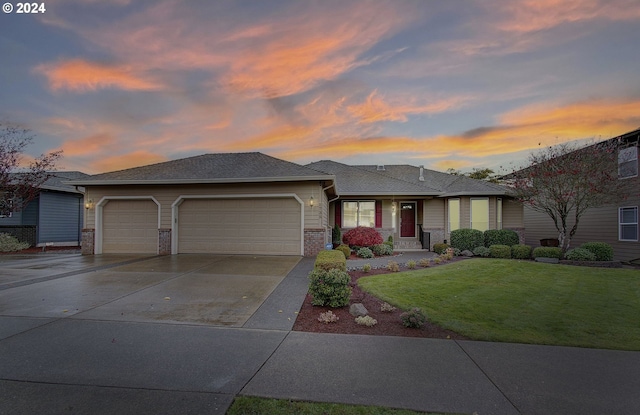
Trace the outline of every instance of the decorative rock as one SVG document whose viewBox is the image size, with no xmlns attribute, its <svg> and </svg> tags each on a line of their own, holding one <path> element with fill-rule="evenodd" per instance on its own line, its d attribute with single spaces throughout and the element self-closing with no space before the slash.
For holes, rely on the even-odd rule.
<svg viewBox="0 0 640 415">
<path fill-rule="evenodd" d="M 465 250 L 461 252 L 461 256 L 468 257 L 472 257 L 474 256 L 473 252 L 472 252 L 469 250 Z"/>
<path fill-rule="evenodd" d="M 559 259 L 557 258 L 539 257 L 538 256 L 535 260 L 536 262 L 549 263 L 553 264 L 557 264 L 559 263 Z"/>
<path fill-rule="evenodd" d="M 350 314 L 354 316 L 355 317 L 364 316 L 368 315 L 368 311 L 363 304 L 359 303 L 355 303 L 350 306 Z"/>
</svg>

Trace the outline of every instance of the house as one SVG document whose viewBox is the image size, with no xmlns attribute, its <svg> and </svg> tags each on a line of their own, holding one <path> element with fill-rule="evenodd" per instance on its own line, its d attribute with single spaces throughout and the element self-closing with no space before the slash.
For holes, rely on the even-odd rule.
<svg viewBox="0 0 640 415">
<path fill-rule="evenodd" d="M 176 254 L 187 253 L 257 254 L 278 255 L 314 255 L 324 248 L 331 234 L 327 224 L 329 199 L 336 197 L 335 176 L 296 164 L 255 152 L 244 153 L 208 154 L 96 175 L 68 182 L 85 188 L 85 213 L 86 227 L 83 231 L 82 250 L 84 254 L 119 253 Z"/>
<path fill-rule="evenodd" d="M 638 148 L 640 140 L 640 128 L 607 140 L 618 144 L 618 180 L 628 181 L 628 193 L 625 201 L 600 207 L 588 209 L 582 216 L 576 233 L 572 239 L 570 248 L 577 247 L 583 243 L 597 241 L 609 243 L 613 247 L 615 260 L 624 261 L 640 260 L 640 239 L 638 221 L 638 208 L 640 204 L 640 184 L 638 154 Z M 558 237 L 558 233 L 551 219 L 546 214 L 535 211 L 529 208 L 524 208 L 525 236 L 528 241 L 537 243 L 542 239 Z"/>
<path fill-rule="evenodd" d="M 185 253 L 259 254 L 276 255 L 315 255 L 330 242 L 332 226 L 337 223 L 344 229 L 360 225 L 376 227 L 384 237 L 393 235 L 398 249 L 423 248 L 422 238 L 426 235 L 425 248 L 448 239 L 451 230 L 466 227 L 481 229 L 511 228 L 523 236 L 522 207 L 511 200 L 503 187 L 485 182 L 411 166 L 351 166 L 331 161 L 322 161 L 303 166 L 255 152 L 208 154 L 91 176 L 68 182 L 85 188 L 85 224 L 82 247 L 84 254 L 120 253 L 176 254 Z"/>
<path fill-rule="evenodd" d="M 328 160 L 324 160 L 306 165 L 313 169 L 335 175 L 338 197 L 329 202 L 329 226 L 337 224 L 344 230 L 358 226 L 376 227 L 385 240 L 392 235 L 395 249 L 432 249 L 434 244 L 449 241 L 452 229 L 471 228 L 480 230 L 495 229 L 513 229 L 520 237 L 520 241 L 524 244 L 524 234 L 522 205 L 513 200 L 505 187 L 484 181 L 449 174 L 409 165 L 360 165 L 352 166 Z"/>
<path fill-rule="evenodd" d="M 0 218 L 0 232 L 10 233 L 22 241 L 27 242 L 34 246 L 42 246 L 49 244 L 60 246 L 79 246 L 81 241 L 81 231 L 83 227 L 83 192 L 65 181 L 80 179 L 89 176 L 78 171 L 52 172 L 53 175 L 40 187 L 36 197 L 27 204 L 21 211 L 9 213 Z"/>
</svg>

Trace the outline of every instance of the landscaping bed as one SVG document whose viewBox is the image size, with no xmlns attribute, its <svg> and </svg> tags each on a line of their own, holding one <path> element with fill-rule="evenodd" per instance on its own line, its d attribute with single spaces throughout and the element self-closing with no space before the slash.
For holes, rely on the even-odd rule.
<svg viewBox="0 0 640 415">
<path fill-rule="evenodd" d="M 361 270 L 350 271 L 352 293 L 349 304 L 362 303 L 367 309 L 370 316 L 377 320 L 377 324 L 372 327 L 357 324 L 354 317 L 349 313 L 349 306 L 338 308 L 333 308 L 317 306 L 313 306 L 311 296 L 307 294 L 293 327 L 294 331 L 347 334 L 359 334 L 393 336 L 414 337 L 463 340 L 469 338 L 448 330 L 444 329 L 428 321 L 422 328 L 407 328 L 402 325 L 400 316 L 404 310 L 397 309 L 390 312 L 382 312 L 380 309 L 382 301 L 372 295 L 365 292 L 358 287 L 357 280 L 362 277 L 392 273 L 386 269 L 373 269 L 367 273 Z M 338 317 L 338 321 L 334 323 L 325 323 L 318 321 L 320 314 L 330 310 Z M 406 271 L 407 267 L 400 270 Z M 452 262 L 462 259 L 454 259 Z"/>
</svg>

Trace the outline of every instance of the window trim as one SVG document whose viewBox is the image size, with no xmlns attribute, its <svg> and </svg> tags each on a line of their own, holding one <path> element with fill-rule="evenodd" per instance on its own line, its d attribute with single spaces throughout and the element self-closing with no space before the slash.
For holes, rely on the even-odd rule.
<svg viewBox="0 0 640 415">
<path fill-rule="evenodd" d="M 638 146 L 630 146 L 628 147 L 622 148 L 618 150 L 618 179 L 626 179 L 638 177 L 639 170 L 638 159 Z M 635 174 L 624 176 L 621 175 L 621 165 L 625 164 L 628 163 L 635 163 Z M 631 159 L 621 161 L 620 157 L 622 152 L 630 149 L 634 149 L 635 153 Z"/>
<path fill-rule="evenodd" d="M 503 199 L 501 198 L 497 198 L 496 201 L 496 229 L 500 230 L 502 229 L 503 219 Z"/>
<path fill-rule="evenodd" d="M 638 214 L 638 206 L 627 206 L 623 207 L 618 207 L 618 229 L 619 233 L 618 240 L 624 242 L 638 242 L 639 219 Z M 622 239 L 622 225 L 635 225 L 636 229 L 635 235 L 635 239 Z M 635 222 L 622 222 L 622 213 L 623 209 L 635 209 Z"/>
</svg>

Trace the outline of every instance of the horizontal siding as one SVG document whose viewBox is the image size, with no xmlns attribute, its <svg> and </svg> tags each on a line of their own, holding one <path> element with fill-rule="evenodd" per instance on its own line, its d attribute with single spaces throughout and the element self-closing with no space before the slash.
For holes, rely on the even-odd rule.
<svg viewBox="0 0 640 415">
<path fill-rule="evenodd" d="M 161 204 L 161 228 L 171 228 L 171 205 L 181 195 L 234 195 L 292 193 L 297 194 L 304 204 L 305 220 L 305 228 L 317 228 L 322 227 L 322 206 L 318 206 L 326 199 L 321 196 L 322 188 L 317 182 L 307 183 L 246 184 L 214 185 L 184 185 L 162 186 L 93 186 L 87 187 L 86 198 L 93 200 L 95 206 L 104 196 L 152 196 Z M 86 222 L 88 228 L 95 228 L 95 216 L 94 209 L 90 209 L 87 213 Z M 311 209 L 308 202 L 313 194 L 315 206 Z"/>
<path fill-rule="evenodd" d="M 503 228 L 520 228 L 525 227 L 524 218 L 524 212 L 522 204 L 512 199 L 503 198 L 503 218 L 502 216 L 503 224 Z"/>
<path fill-rule="evenodd" d="M 423 227 L 426 229 L 436 229 L 443 228 L 444 230 L 446 217 L 445 208 L 446 204 L 444 199 L 431 199 L 425 201 L 423 205 Z"/>
<path fill-rule="evenodd" d="M 82 227 L 82 200 L 79 195 L 51 192 L 42 192 L 40 195 L 40 217 L 38 243 L 55 242 L 80 242 L 80 231 Z"/>
</svg>

